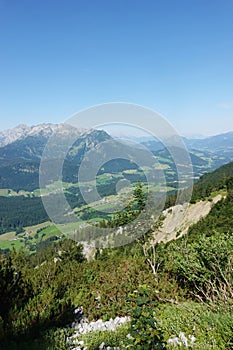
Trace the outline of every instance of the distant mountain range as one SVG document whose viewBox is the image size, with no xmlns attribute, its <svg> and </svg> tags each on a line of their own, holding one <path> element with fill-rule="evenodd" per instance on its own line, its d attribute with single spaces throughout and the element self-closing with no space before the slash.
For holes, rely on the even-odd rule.
<svg viewBox="0 0 233 350">
<path fill-rule="evenodd" d="M 100 146 L 103 141 L 109 141 L 113 140 L 109 134 L 102 130 L 91 130 L 77 129 L 67 124 L 42 124 L 34 126 L 20 125 L 12 129 L 0 132 L 0 188 L 7 188 L 17 190 L 23 189 L 31 191 L 39 187 L 39 168 L 42 155 L 48 141 L 51 136 L 56 137 L 56 145 L 58 153 L 62 145 L 69 144 L 71 140 L 75 140 L 66 156 L 63 173 L 63 180 L 67 182 L 77 182 L 77 175 L 79 166 L 84 156 L 89 152 L 93 150 L 97 150 L 102 151 Z M 194 170 L 194 176 L 198 177 L 207 172 L 215 169 L 224 164 L 230 162 L 233 158 L 233 132 L 228 133 L 202 139 L 193 139 L 183 138 L 184 142 L 189 150 Z M 142 145 L 149 149 L 159 161 L 163 165 L 170 169 L 166 169 L 169 179 L 169 183 L 172 183 L 173 175 L 171 175 L 175 170 L 175 166 L 172 162 L 171 156 L 162 143 L 155 140 L 150 140 L 143 138 L 141 141 Z M 118 160 L 101 170 L 102 171 L 115 173 L 135 169 L 135 164 L 128 162 Z M 130 147 L 118 144 L 121 149 L 121 154 L 125 154 L 130 155 Z M 116 150 L 117 144 L 104 151 L 109 154 L 117 154 Z M 139 147 L 135 152 L 141 152 Z"/>
<path fill-rule="evenodd" d="M 199 139 L 191 139 L 185 138 L 184 141 L 188 148 L 191 149 L 205 150 L 211 152 L 215 153 L 220 155 L 223 154 L 232 158 L 233 154 L 233 132 L 227 132 L 229 133 L 225 133 L 205 138 Z"/>
<path fill-rule="evenodd" d="M 8 188 L 16 190 L 24 189 L 30 191 L 39 188 L 39 168 L 42 155 L 48 141 L 51 136 L 56 140 L 56 145 L 57 153 L 65 145 L 69 145 L 71 140 L 76 140 L 72 146 L 66 158 L 65 171 L 64 177 L 66 181 L 71 181 L 73 174 L 77 172 L 77 166 L 85 153 L 94 148 L 100 143 L 111 138 L 105 131 L 97 130 L 88 130 L 78 129 L 66 124 L 42 124 L 37 126 L 29 127 L 22 125 L 10 130 L 0 133 L 1 144 L 0 151 L 0 188 Z"/>
<path fill-rule="evenodd" d="M 222 152 L 223 150 L 228 152 L 229 151 L 233 153 L 233 132 L 227 132 L 229 133 L 225 133 L 208 137 L 196 138 L 191 138 L 183 137 L 183 139 L 184 143 L 189 150 L 193 149 L 206 151 L 216 153 Z M 150 148 L 152 150 L 158 150 L 164 148 L 163 144 L 157 140 L 154 139 L 150 137 L 144 137 L 140 138 L 134 138 L 132 139 L 143 144 Z"/>
<path fill-rule="evenodd" d="M 24 124 L 20 124 L 14 128 L 2 131 L 0 131 L 0 147 L 6 146 L 19 140 L 23 140 L 29 137 L 44 137 L 42 138 L 47 139 L 52 135 L 56 134 L 62 137 L 66 137 L 70 135 L 84 135 L 91 132 L 82 128 L 75 128 L 68 124 L 63 123 L 59 124 L 43 123 L 45 124 L 41 124 L 33 126 L 28 126 Z M 208 137 L 196 138 L 191 138 L 183 137 L 184 142 L 188 149 L 194 149 L 206 151 L 216 153 L 224 151 L 233 151 L 233 132 L 229 132 Z M 150 149 L 155 151 L 164 148 L 164 145 L 160 142 L 149 137 L 128 137 L 136 142 L 146 145 Z"/>
<path fill-rule="evenodd" d="M 22 124 L 19 125 L 14 128 L 3 131 L 0 131 L 0 147 L 3 147 L 16 141 L 24 139 L 28 137 L 44 137 L 45 139 L 49 137 L 55 133 L 59 135 L 64 135 L 62 136 L 73 134 L 80 134 L 86 131 L 83 129 L 77 129 L 72 126 L 68 124 L 63 123 L 59 124 L 43 123 L 45 124 L 41 124 L 33 126 L 29 126 Z"/>
<path fill-rule="evenodd" d="M 15 160 L 28 160 L 32 161 L 41 159 L 45 146 L 51 136 L 57 143 L 56 147 L 59 147 L 59 143 L 68 145 L 72 139 L 76 140 L 72 147 L 73 152 L 69 153 L 74 155 L 74 149 L 76 149 L 76 153 L 80 153 L 82 149 L 83 152 L 91 149 L 101 142 L 111 138 L 105 131 L 95 130 L 89 130 L 77 129 L 70 125 L 66 124 L 43 124 L 31 127 L 21 126 L 14 129 L 3 132 L 0 136 L 0 140 L 2 137 L 2 146 L 0 143 L 0 161 L 4 160 L 8 162 Z M 16 129 L 16 134 L 13 133 Z"/>
</svg>

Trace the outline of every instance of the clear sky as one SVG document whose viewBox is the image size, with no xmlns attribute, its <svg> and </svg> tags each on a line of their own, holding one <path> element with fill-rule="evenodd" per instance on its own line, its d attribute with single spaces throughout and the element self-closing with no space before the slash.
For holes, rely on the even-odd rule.
<svg viewBox="0 0 233 350">
<path fill-rule="evenodd" d="M 33 124 L 44 122 L 62 122 L 78 110 L 100 103 L 121 101 L 141 104 L 156 110 L 166 117 L 179 132 L 186 135 L 201 134 L 208 135 L 233 130 L 233 0 L 65 0 L 42 0 L 38 1 L 26 0 L 0 0 L 0 103 L 1 129 L 12 127 L 20 123 Z"/>
</svg>

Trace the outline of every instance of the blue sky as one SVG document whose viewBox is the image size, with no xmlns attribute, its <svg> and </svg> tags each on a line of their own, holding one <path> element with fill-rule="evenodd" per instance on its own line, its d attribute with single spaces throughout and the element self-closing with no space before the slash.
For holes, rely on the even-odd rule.
<svg viewBox="0 0 233 350">
<path fill-rule="evenodd" d="M 12 127 L 20 123 L 33 124 L 44 122 L 62 122 L 79 110 L 96 104 L 119 101 L 137 103 L 154 109 L 162 114 L 182 134 L 188 135 L 199 134 L 208 135 L 233 130 L 233 0 L 227 0 L 94 0 L 41 1 L 23 0 L 0 0 L 0 101 L 1 129 Z"/>
</svg>

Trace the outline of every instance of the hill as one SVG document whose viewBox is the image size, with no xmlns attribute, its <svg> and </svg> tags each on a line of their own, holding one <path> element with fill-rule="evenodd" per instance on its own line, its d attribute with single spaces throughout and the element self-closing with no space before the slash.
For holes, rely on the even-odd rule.
<svg viewBox="0 0 233 350">
<path fill-rule="evenodd" d="M 233 132 L 227 132 L 229 133 L 225 133 L 205 138 L 199 139 L 185 139 L 185 142 L 188 147 L 193 149 L 206 150 L 214 153 L 221 154 L 222 151 L 224 155 L 225 154 L 232 154 L 233 150 Z"/>
<path fill-rule="evenodd" d="M 183 137 L 183 140 L 186 146 L 190 151 L 194 150 L 199 151 L 203 151 L 208 152 L 214 155 L 222 156 L 230 161 L 230 157 L 232 160 L 233 154 L 233 132 L 229 132 L 220 134 L 208 137 L 196 138 L 191 138 Z M 150 149 L 150 150 L 155 152 L 163 149 L 164 145 L 157 139 L 152 137 L 138 137 L 132 138 L 132 139 L 136 141 L 141 143 Z"/>
<path fill-rule="evenodd" d="M 228 179 L 233 176 L 233 162 L 231 162 L 225 165 L 224 165 L 212 172 L 204 174 L 205 175 L 201 176 L 194 186 L 193 193 L 193 200 L 199 199 L 202 198 L 207 197 L 209 196 L 211 192 L 220 190 L 221 189 L 226 188 L 226 184 Z"/>
<path fill-rule="evenodd" d="M 94 260 L 86 261 L 82 254 L 82 248 L 72 241 L 67 239 L 59 240 L 49 246 L 43 245 L 37 253 L 29 256 L 26 252 L 12 252 L 1 256 L 0 278 L 0 339 L 4 349 L 8 350 L 29 348 L 42 350 L 86 348 L 89 350 L 110 347 L 149 349 L 172 349 L 175 345 L 199 349 L 227 350 L 232 348 L 233 322 L 232 311 L 233 293 L 232 289 L 233 279 L 232 269 L 233 247 L 232 231 L 233 223 L 233 207 L 232 202 L 233 180 L 229 178 L 227 184 L 227 196 L 213 205 L 208 215 L 189 229 L 188 233 L 181 238 L 165 243 L 151 245 L 151 238 L 149 234 L 127 246 L 111 249 L 97 250 Z M 79 305 L 89 321 L 108 320 L 121 316 L 130 316 L 130 321 L 112 332 L 99 327 L 99 331 L 86 333 L 80 335 L 79 317 L 75 318 Z M 44 230 L 52 230 L 52 227 L 42 228 L 36 233 L 42 237 Z M 214 174 L 216 188 L 220 187 L 222 180 L 217 182 L 217 173 Z M 66 327 L 67 323 L 76 325 L 76 330 Z M 75 333 L 76 340 L 69 337 Z"/>
</svg>

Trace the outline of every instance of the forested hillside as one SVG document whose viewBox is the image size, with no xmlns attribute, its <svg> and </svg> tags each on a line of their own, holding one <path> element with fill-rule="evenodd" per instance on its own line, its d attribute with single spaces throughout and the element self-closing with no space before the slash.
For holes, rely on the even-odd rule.
<svg viewBox="0 0 233 350">
<path fill-rule="evenodd" d="M 0 196 L 0 234 L 10 231 L 17 231 L 17 229 L 21 229 L 26 226 L 35 225 L 33 224 L 44 222 L 48 220 L 48 216 L 44 208 L 42 203 L 41 198 L 37 197 L 31 198 L 22 196 L 14 197 L 8 197 L 8 198 Z"/>
<path fill-rule="evenodd" d="M 211 193 L 226 189 L 228 180 L 233 176 L 233 162 L 231 162 L 225 165 L 224 165 L 212 172 L 209 172 L 201 176 L 194 184 L 192 190 L 192 194 L 191 203 L 194 203 L 199 200 L 206 199 L 210 197 Z M 176 204 L 177 195 L 175 191 L 171 191 L 170 195 L 167 196 L 166 205 L 167 208 Z M 187 194 L 190 192 L 185 189 L 182 197 L 184 202 L 188 196 Z"/>
<path fill-rule="evenodd" d="M 193 197 L 198 199 L 202 197 L 208 196 L 210 192 L 217 191 L 220 189 L 223 189 L 226 185 L 227 180 L 232 176 L 233 176 L 233 162 L 231 162 L 227 164 L 222 166 L 214 171 L 203 175 L 194 186 Z"/>
</svg>

